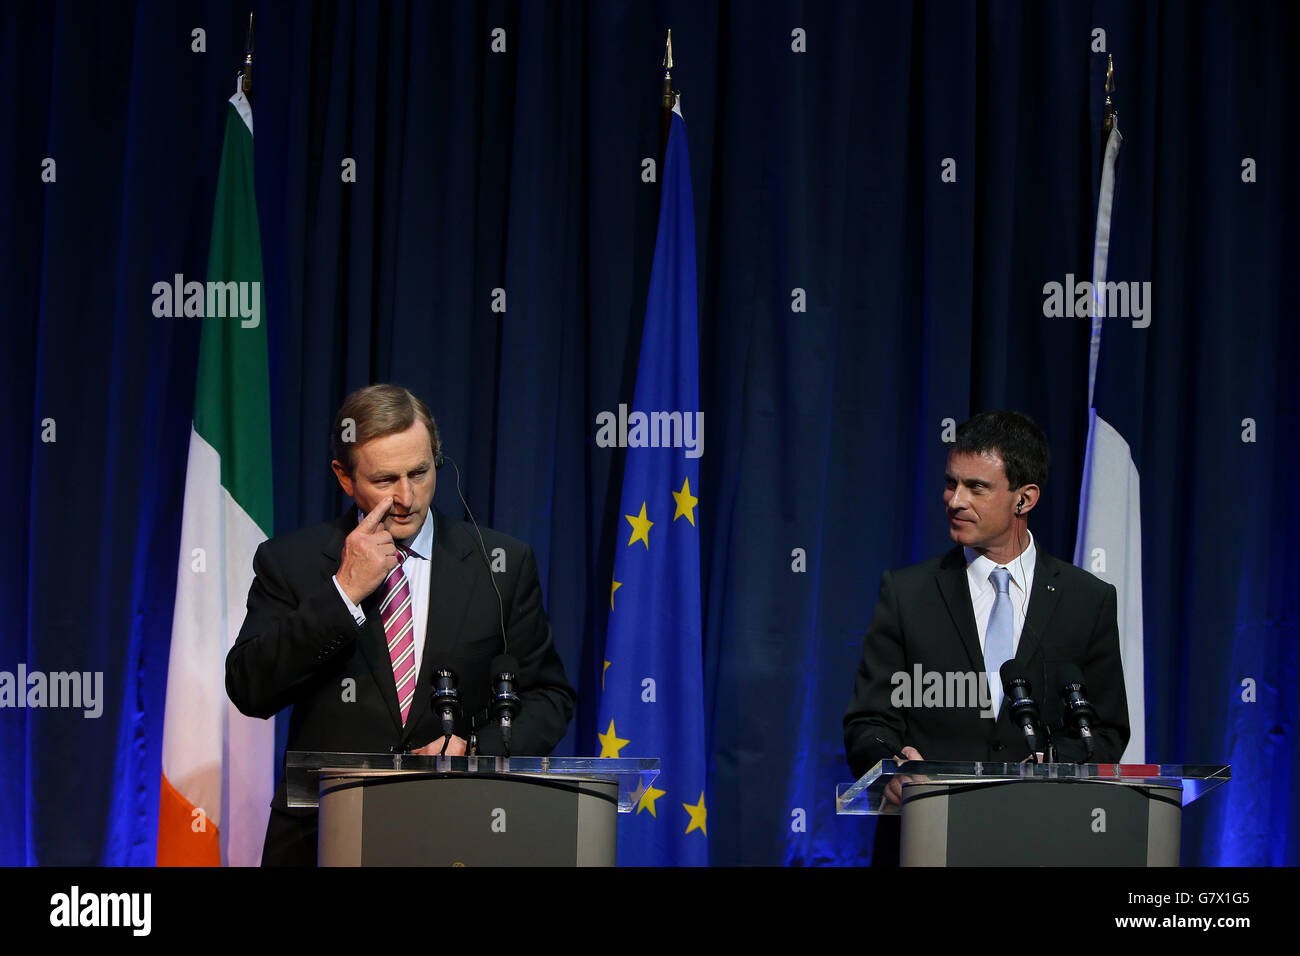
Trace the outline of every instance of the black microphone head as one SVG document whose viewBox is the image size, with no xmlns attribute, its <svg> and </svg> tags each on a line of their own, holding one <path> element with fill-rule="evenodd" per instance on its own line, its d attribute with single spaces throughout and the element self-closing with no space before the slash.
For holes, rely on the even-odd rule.
<svg viewBox="0 0 1300 956">
<path fill-rule="evenodd" d="M 508 675 L 511 680 L 517 679 L 518 669 L 518 661 L 510 654 L 499 654 L 493 660 L 490 667 L 491 680 L 495 681 L 502 675 Z"/>
<path fill-rule="evenodd" d="M 447 668 L 441 668 L 436 671 L 430 699 L 431 707 L 439 718 L 444 736 L 450 736 L 454 731 L 454 724 L 463 711 L 457 684 L 457 677 L 454 671 Z"/>
<path fill-rule="evenodd" d="M 1004 693 L 1010 697 L 1012 685 L 1018 685 L 1023 688 L 1024 695 L 1028 696 L 1032 695 L 1032 686 L 1023 669 L 1013 660 L 1008 660 L 1002 666 L 999 671 Z"/>
<path fill-rule="evenodd" d="M 436 671 L 431 694 L 432 707 L 437 711 L 448 707 L 456 714 L 460 713 L 460 698 L 457 683 L 457 676 L 453 670 L 442 668 Z"/>
<path fill-rule="evenodd" d="M 494 719 L 502 720 L 503 738 L 508 746 L 509 725 L 513 717 L 519 713 L 521 704 L 515 684 L 517 680 L 518 662 L 509 654 L 500 654 L 493 659 L 490 672 L 490 689 L 491 697 L 489 709 Z"/>
<path fill-rule="evenodd" d="M 1060 678 L 1063 682 L 1061 689 L 1061 698 L 1065 714 L 1064 723 L 1080 733 L 1088 744 L 1089 758 L 1092 753 L 1091 724 L 1098 719 L 1096 709 L 1088 699 L 1081 669 L 1073 662 L 1064 662 L 1059 667 Z"/>
<path fill-rule="evenodd" d="M 440 469 L 443 467 L 447 460 L 443 453 L 439 450 L 435 455 L 434 460 L 435 469 Z"/>
<path fill-rule="evenodd" d="M 1032 685 L 1026 677 L 1022 668 L 1016 665 L 1014 661 L 1008 660 L 999 670 L 1005 698 L 1009 705 L 1009 714 L 1012 724 L 1019 727 L 1023 730 L 1030 753 L 1032 754 L 1040 749 L 1034 727 L 1042 722 L 1037 704 L 1032 698 Z"/>
</svg>

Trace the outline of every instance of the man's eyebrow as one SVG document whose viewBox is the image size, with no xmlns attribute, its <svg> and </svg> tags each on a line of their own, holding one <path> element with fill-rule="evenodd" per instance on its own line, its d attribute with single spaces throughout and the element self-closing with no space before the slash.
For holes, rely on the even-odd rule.
<svg viewBox="0 0 1300 956">
<path fill-rule="evenodd" d="M 366 477 L 373 482 L 396 479 L 397 473 L 390 471 L 382 471 L 368 474 Z M 432 466 L 432 461 L 426 461 L 413 466 L 408 473 L 412 473 L 429 470 Z"/>
<path fill-rule="evenodd" d="M 993 487 L 992 483 L 979 478 L 968 478 L 961 479 L 960 483 L 970 487 Z M 945 477 L 946 481 L 957 483 L 958 479 L 950 473 L 945 473 Z"/>
</svg>

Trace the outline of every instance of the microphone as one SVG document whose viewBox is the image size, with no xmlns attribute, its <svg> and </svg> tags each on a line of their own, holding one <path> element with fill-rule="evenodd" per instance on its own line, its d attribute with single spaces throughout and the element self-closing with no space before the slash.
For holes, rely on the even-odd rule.
<svg viewBox="0 0 1300 956">
<path fill-rule="evenodd" d="M 444 752 L 450 737 L 455 733 L 455 722 L 461 715 L 462 710 L 460 697 L 457 686 L 457 677 L 454 671 L 442 667 L 436 672 L 433 690 L 431 694 L 431 703 L 433 711 L 439 716 L 444 740 L 443 748 Z"/>
<path fill-rule="evenodd" d="M 1038 706 L 1032 698 L 1032 685 L 1024 676 L 1022 670 L 1010 659 L 999 670 L 1005 697 L 1010 703 L 1009 712 L 1012 723 L 1020 727 L 1025 737 L 1031 757 L 1042 751 L 1034 727 L 1042 723 Z"/>
<path fill-rule="evenodd" d="M 502 654 L 494 658 L 491 667 L 489 711 L 492 719 L 498 721 L 506 757 L 510 756 L 511 731 L 513 718 L 520 712 L 520 699 L 516 690 L 518 662 L 509 654 Z"/>
<path fill-rule="evenodd" d="M 513 719 L 520 711 L 520 699 L 517 692 L 518 662 L 509 654 L 507 630 L 505 625 L 504 602 L 481 531 L 461 488 L 461 476 L 457 462 L 439 448 L 434 465 L 439 469 L 449 462 L 455 471 L 457 494 L 476 533 L 482 558 L 498 603 L 499 623 L 502 640 L 502 653 L 492 661 L 489 680 L 489 705 L 486 716 L 499 724 L 506 758 L 510 756 L 511 727 Z M 467 753 L 477 754 L 477 737 L 475 730 L 485 715 L 482 710 L 471 717 L 471 732 Z"/>
<path fill-rule="evenodd" d="M 1083 675 L 1077 664 L 1066 662 L 1059 667 L 1065 682 L 1062 692 L 1062 702 L 1065 716 L 1064 724 L 1078 732 L 1084 744 L 1086 752 L 1086 762 L 1094 762 L 1095 743 L 1092 730 L 1092 723 L 1098 719 L 1097 712 L 1087 697 L 1087 689 L 1083 682 Z"/>
</svg>

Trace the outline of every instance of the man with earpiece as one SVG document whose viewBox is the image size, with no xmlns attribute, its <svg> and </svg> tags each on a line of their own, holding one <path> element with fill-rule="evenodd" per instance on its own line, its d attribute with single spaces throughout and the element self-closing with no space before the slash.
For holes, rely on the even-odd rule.
<svg viewBox="0 0 1300 956">
<path fill-rule="evenodd" d="M 517 666 L 518 712 L 511 721 L 509 753 L 547 756 L 565 734 L 576 700 L 553 642 L 543 605 L 536 560 L 529 545 L 502 534 L 449 518 L 432 505 L 438 468 L 444 459 L 437 427 L 425 404 L 404 388 L 380 383 L 358 390 L 346 399 L 334 422 L 332 468 L 342 489 L 356 503 L 336 520 L 272 538 L 257 548 L 246 618 L 226 661 L 226 688 L 231 701 L 247 716 L 267 718 L 292 705 L 287 750 L 364 753 L 399 752 L 465 754 L 471 718 L 487 711 L 493 662 L 507 654 Z M 263 865 L 316 865 L 317 810 L 288 807 L 283 779 L 274 796 L 263 853 Z M 445 668 L 458 675 L 461 710 L 452 735 L 445 734 L 430 701 L 436 675 Z M 488 722 L 476 732 L 479 753 L 505 753 L 500 728 Z"/>
<path fill-rule="evenodd" d="M 876 608 L 864 640 L 853 695 L 843 719 L 846 754 L 852 773 L 859 777 L 884 757 L 945 761 L 1017 762 L 1030 756 L 1023 731 L 1012 723 L 999 673 L 1007 661 L 1030 681 L 1044 724 L 1056 725 L 1062 717 L 1061 691 L 1065 674 L 1079 668 L 1098 716 L 1093 726 L 1095 762 L 1118 762 L 1129 740 L 1129 719 L 1121 665 L 1115 587 L 1043 551 L 1029 531 L 1028 522 L 1046 483 L 1051 454 L 1044 434 L 1027 416 L 1008 411 L 983 412 L 959 426 L 947 462 L 943 499 L 954 548 L 940 558 L 883 574 Z M 898 691 L 919 674 L 939 674 L 945 688 L 981 687 L 976 699 L 934 701 Z M 873 862 L 897 864 L 898 818 L 880 817 Z M 1083 742 L 1060 733 L 1055 740 L 1060 762 L 1084 761 Z M 897 803 L 901 787 L 895 780 L 885 797 Z"/>
</svg>

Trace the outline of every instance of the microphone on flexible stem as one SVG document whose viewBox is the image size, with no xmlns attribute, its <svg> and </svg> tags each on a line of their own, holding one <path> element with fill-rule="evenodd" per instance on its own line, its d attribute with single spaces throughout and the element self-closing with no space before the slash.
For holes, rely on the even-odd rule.
<svg viewBox="0 0 1300 956">
<path fill-rule="evenodd" d="M 1025 737 L 1031 757 L 1041 752 L 1035 727 L 1042 724 L 1038 706 L 1032 698 L 1032 685 L 1024 676 L 1022 670 L 1009 659 L 999 670 L 1005 697 L 1010 703 L 1009 713 L 1012 724 L 1020 727 Z"/>
<path fill-rule="evenodd" d="M 516 687 L 517 681 L 518 663 L 511 655 L 503 654 L 494 658 L 491 666 L 489 711 L 491 718 L 499 723 L 504 750 L 504 756 L 510 757 L 510 748 L 512 720 L 520 712 L 520 700 Z"/>
<path fill-rule="evenodd" d="M 509 757 L 511 722 L 521 709 L 516 689 L 518 662 L 508 655 L 508 639 L 504 613 L 504 603 L 482 533 L 461 489 L 461 477 L 457 463 L 439 449 L 435 459 L 436 468 L 441 468 L 444 463 L 450 463 L 456 474 L 456 489 L 465 511 L 475 530 L 489 579 L 497 598 L 503 654 L 493 660 L 489 687 L 491 702 L 488 709 L 491 719 L 499 721 L 506 756 Z M 467 755 L 477 755 L 477 727 L 485 712 L 480 711 L 472 716 L 470 736 L 467 747 Z"/>
<path fill-rule="evenodd" d="M 445 754 L 446 748 L 455 730 L 455 723 L 461 714 L 461 702 L 457 686 L 457 677 L 454 671 L 444 668 L 436 672 L 431 699 L 432 708 L 439 717 L 444 738 L 441 754 Z"/>
<path fill-rule="evenodd" d="M 1080 668 L 1071 662 L 1061 665 L 1060 671 L 1065 681 L 1062 693 L 1062 701 L 1065 717 L 1064 724 L 1078 732 L 1084 744 L 1086 752 L 1086 762 L 1090 763 L 1094 761 L 1095 745 L 1091 724 L 1098 719 L 1097 712 L 1087 697 L 1087 691 Z"/>
</svg>

